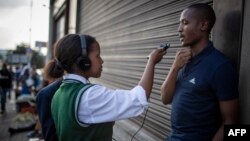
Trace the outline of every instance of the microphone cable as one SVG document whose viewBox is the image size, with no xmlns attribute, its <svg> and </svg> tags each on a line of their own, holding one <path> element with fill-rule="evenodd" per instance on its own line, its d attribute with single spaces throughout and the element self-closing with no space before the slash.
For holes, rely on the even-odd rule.
<svg viewBox="0 0 250 141">
<path fill-rule="evenodd" d="M 132 141 L 133 141 L 133 140 L 136 135 L 142 128 L 145 122 L 147 114 L 149 107 L 146 109 L 145 115 L 143 119 L 142 123 L 140 127 L 135 133 L 132 137 L 131 140 Z"/>
</svg>

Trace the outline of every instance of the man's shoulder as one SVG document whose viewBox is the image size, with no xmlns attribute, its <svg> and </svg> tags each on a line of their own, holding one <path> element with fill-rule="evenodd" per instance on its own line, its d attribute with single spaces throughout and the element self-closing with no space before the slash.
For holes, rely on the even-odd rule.
<svg viewBox="0 0 250 141">
<path fill-rule="evenodd" d="M 219 66 L 223 64 L 228 63 L 230 64 L 230 60 L 229 59 L 226 55 L 216 48 L 214 46 L 214 50 L 213 50 L 208 57 L 210 58 L 208 58 L 209 60 L 213 65 L 214 66 Z"/>
<path fill-rule="evenodd" d="M 216 72 L 220 72 L 224 73 L 226 71 L 234 72 L 235 70 L 235 69 L 230 59 L 224 54 L 219 50 L 215 48 L 210 54 L 206 60 L 207 60 L 206 63 L 208 65 L 209 69 L 209 71 L 214 73 Z"/>
</svg>

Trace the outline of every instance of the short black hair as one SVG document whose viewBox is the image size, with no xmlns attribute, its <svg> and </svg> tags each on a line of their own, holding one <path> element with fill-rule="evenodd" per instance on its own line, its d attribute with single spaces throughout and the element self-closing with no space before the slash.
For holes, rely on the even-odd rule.
<svg viewBox="0 0 250 141">
<path fill-rule="evenodd" d="M 194 4 L 187 7 L 186 9 L 194 9 L 198 11 L 199 11 L 199 13 L 202 17 L 202 18 L 206 19 L 209 23 L 209 27 L 208 31 L 210 32 L 215 23 L 216 19 L 216 16 L 214 11 L 212 7 L 209 5 L 205 3 L 196 3 L 198 4 Z"/>
</svg>

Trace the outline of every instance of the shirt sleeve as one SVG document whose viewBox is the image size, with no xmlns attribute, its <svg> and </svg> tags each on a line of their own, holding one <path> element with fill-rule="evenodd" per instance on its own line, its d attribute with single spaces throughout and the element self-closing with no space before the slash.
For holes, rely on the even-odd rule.
<svg viewBox="0 0 250 141">
<path fill-rule="evenodd" d="M 95 123 L 100 123 L 114 121 L 128 118 L 137 116 L 141 114 L 148 105 L 147 99 L 146 97 L 145 90 L 140 86 L 139 85 L 135 87 L 131 90 L 123 90 L 117 89 L 115 90 L 107 88 L 103 86 L 98 85 L 94 85 L 84 92 L 84 93 L 80 101 L 79 109 L 78 113 L 78 117 L 81 122 L 88 123 L 88 124 Z"/>
<path fill-rule="evenodd" d="M 230 63 L 227 62 L 219 66 L 216 71 L 213 77 L 213 81 L 212 88 L 215 92 L 217 97 L 220 101 L 233 99 L 238 98 L 238 82 L 237 75 L 233 67 Z"/>
</svg>

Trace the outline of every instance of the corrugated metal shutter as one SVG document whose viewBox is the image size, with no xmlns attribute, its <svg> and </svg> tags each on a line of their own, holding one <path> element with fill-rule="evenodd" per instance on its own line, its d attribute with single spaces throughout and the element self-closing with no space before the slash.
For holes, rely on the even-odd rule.
<svg viewBox="0 0 250 141">
<path fill-rule="evenodd" d="M 78 32 L 92 35 L 96 37 L 100 44 L 101 48 L 101 55 L 104 60 L 104 68 L 101 78 L 93 81 L 101 83 L 109 87 L 115 88 L 130 89 L 134 86 L 137 85 L 144 70 L 147 61 L 146 57 L 151 51 L 162 43 L 167 42 L 171 44 L 167 54 L 161 62 L 156 66 L 154 84 L 150 100 L 150 107 L 147 114 L 146 120 L 144 125 L 144 129 L 155 136 L 160 140 L 162 140 L 170 133 L 170 117 L 171 105 L 164 106 L 161 101 L 160 96 L 160 88 L 172 64 L 176 51 L 180 46 L 180 44 L 177 30 L 181 11 L 190 4 L 199 2 L 212 3 L 212 0 L 79 0 L 79 11 Z M 130 119 L 133 123 L 139 126 L 141 125 L 144 115 L 137 118 Z"/>
</svg>

